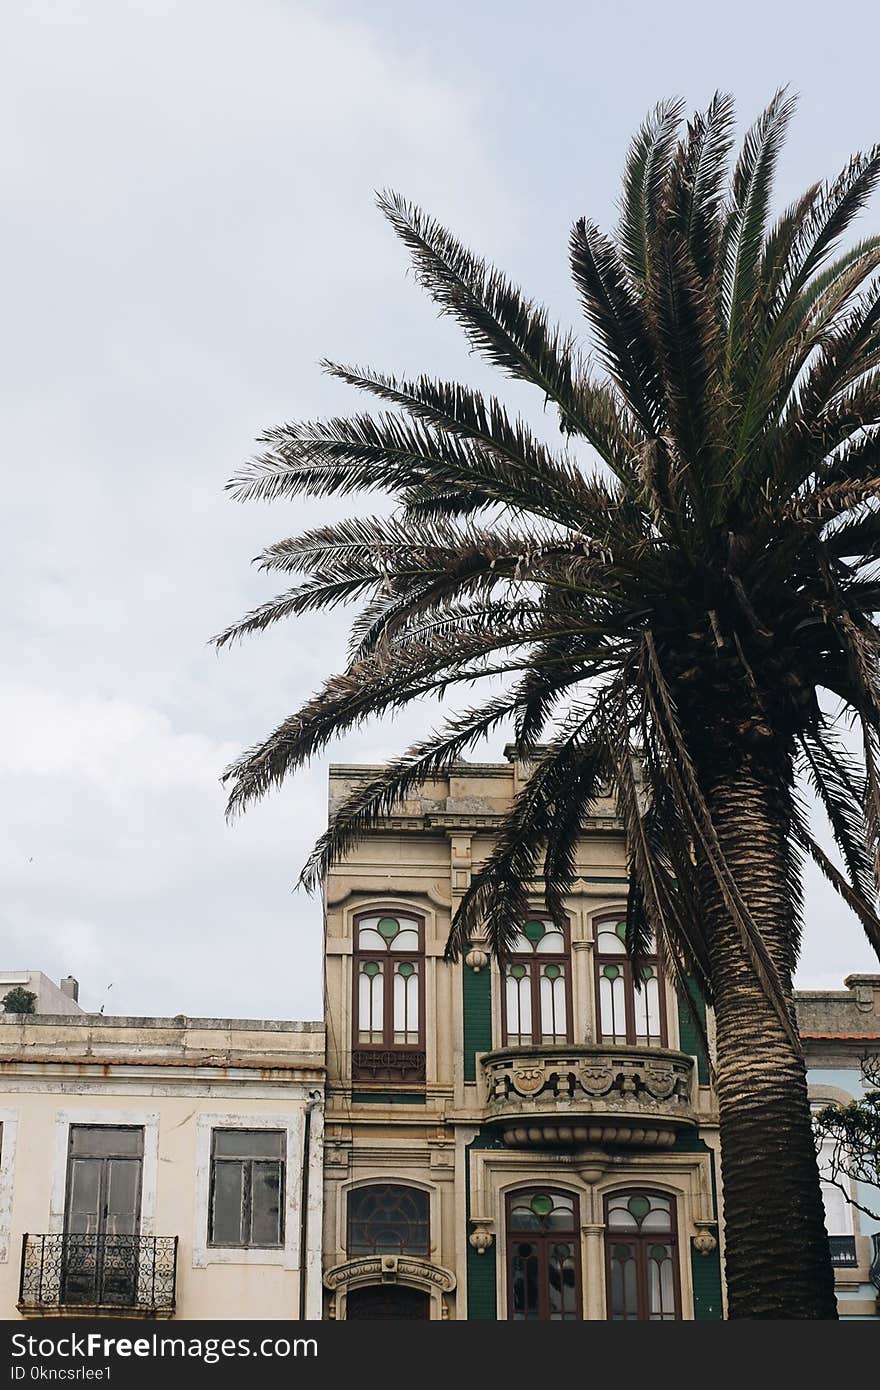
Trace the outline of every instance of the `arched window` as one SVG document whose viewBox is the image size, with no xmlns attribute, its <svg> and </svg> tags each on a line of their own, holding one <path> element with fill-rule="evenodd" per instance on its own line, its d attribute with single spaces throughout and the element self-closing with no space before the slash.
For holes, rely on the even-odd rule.
<svg viewBox="0 0 880 1390">
<path fill-rule="evenodd" d="M 675 1203 L 671 1196 L 642 1190 L 617 1193 L 605 1199 L 605 1229 L 607 1307 L 609 1320 L 677 1320 L 681 1317 L 676 1231 Z"/>
<path fill-rule="evenodd" d="M 667 1038 L 663 982 L 659 964 L 653 945 L 649 954 L 643 958 L 640 968 L 641 988 L 635 989 L 632 966 L 625 944 L 626 923 L 621 914 L 597 920 L 595 927 L 595 964 L 599 1029 L 598 1042 L 647 1046 L 665 1046 Z"/>
<path fill-rule="evenodd" d="M 360 914 L 354 922 L 355 944 L 352 1074 L 355 1080 L 420 1082 L 425 1080 L 424 1022 L 424 924 L 421 918 L 393 910 Z"/>
<path fill-rule="evenodd" d="M 409 1255 L 427 1257 L 430 1249 L 429 1194 L 424 1190 L 399 1184 L 383 1183 L 354 1189 L 349 1192 L 347 1208 L 347 1252 L 349 1257 L 378 1254 Z"/>
<path fill-rule="evenodd" d="M 508 1195 L 506 1210 L 508 1297 L 508 1316 L 510 1320 L 573 1321 L 582 1319 L 582 1304 L 580 1270 L 578 1202 L 573 1195 L 548 1189 L 533 1189 Z"/>
<path fill-rule="evenodd" d="M 502 999 L 503 1031 L 502 1044 L 512 1046 L 571 1042 L 571 1011 L 568 931 L 559 929 L 550 919 L 535 918 L 525 923 L 514 942 L 512 956 L 504 968 L 504 989 Z"/>
</svg>

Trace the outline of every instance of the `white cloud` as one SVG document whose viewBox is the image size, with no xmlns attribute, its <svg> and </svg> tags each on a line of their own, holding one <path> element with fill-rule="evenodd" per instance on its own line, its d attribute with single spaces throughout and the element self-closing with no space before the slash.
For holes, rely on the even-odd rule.
<svg viewBox="0 0 880 1390">
<path fill-rule="evenodd" d="M 322 766 L 229 828 L 217 779 L 230 757 L 286 716 L 342 660 L 342 615 L 305 620 L 216 657 L 206 639 L 272 590 L 246 563 L 267 543 L 347 506 L 236 508 L 222 489 L 264 425 L 361 404 L 316 369 L 320 356 L 485 379 L 486 373 L 404 273 L 405 257 L 373 207 L 373 189 L 390 185 L 421 202 L 540 294 L 560 293 L 563 314 L 576 312 L 564 265 L 567 220 L 584 209 L 608 217 L 636 94 L 620 91 L 612 63 L 582 84 L 583 26 L 596 23 L 575 6 L 567 26 L 536 25 L 531 8 L 506 7 L 503 26 L 473 5 L 440 12 L 390 6 L 301 5 L 287 0 L 32 0 L 5 13 L 0 115 L 6 130 L 0 178 L 4 239 L 4 322 L 15 327 L 0 340 L 5 521 L 0 576 L 6 600 L 1 646 L 0 767 L 1 964 L 82 974 L 85 1001 L 121 1010 L 317 1016 L 320 1012 L 319 905 L 290 892 L 303 856 L 325 820 Z M 866 967 L 854 930 L 814 885 L 806 960 L 813 977 Z M 443 716 L 434 703 L 349 737 L 332 755 L 348 760 L 381 758 Z M 705 83 L 706 54 L 692 43 L 680 50 Z M 636 116 L 660 94 L 646 74 Z M 819 102 L 817 138 L 828 132 L 827 108 Z"/>
</svg>

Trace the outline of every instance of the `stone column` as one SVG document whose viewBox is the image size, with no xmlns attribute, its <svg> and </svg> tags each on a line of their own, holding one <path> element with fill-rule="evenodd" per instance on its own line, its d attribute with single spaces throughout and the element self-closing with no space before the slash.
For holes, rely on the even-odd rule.
<svg viewBox="0 0 880 1390">
<path fill-rule="evenodd" d="M 585 1291 L 585 1320 L 605 1320 L 604 1275 L 604 1225 L 600 1223 L 589 1223 L 581 1226 L 582 1240 L 582 1275 Z"/>
<path fill-rule="evenodd" d="M 584 1195 L 582 1216 L 586 1218 L 581 1227 L 582 1280 L 585 1293 L 584 1312 L 585 1320 L 605 1320 L 604 1273 L 604 1224 L 602 1220 L 602 1204 L 595 1186 L 602 1178 L 605 1166 L 604 1155 L 585 1151 L 581 1153 L 578 1171 L 587 1189 Z"/>
</svg>

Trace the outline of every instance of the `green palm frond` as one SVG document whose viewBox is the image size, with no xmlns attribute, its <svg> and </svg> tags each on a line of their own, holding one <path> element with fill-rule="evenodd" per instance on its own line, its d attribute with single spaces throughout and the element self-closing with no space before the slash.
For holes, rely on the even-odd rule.
<svg viewBox="0 0 880 1390">
<path fill-rule="evenodd" d="M 729 376 L 739 354 L 748 350 L 745 328 L 757 286 L 757 278 L 776 165 L 781 151 L 786 129 L 795 108 L 796 100 L 781 89 L 747 133 L 733 175 L 732 198 L 722 237 L 720 272 L 724 310 L 728 326 L 727 343 L 727 370 Z"/>
<path fill-rule="evenodd" d="M 582 217 L 571 232 L 570 265 L 591 336 L 584 353 L 535 301 L 426 214 L 392 192 L 379 205 L 408 250 L 419 281 L 482 357 L 556 409 L 560 433 L 549 443 L 499 399 L 458 382 L 323 363 L 336 378 L 378 400 L 379 413 L 280 425 L 260 438 L 262 452 L 228 484 L 239 501 L 386 495 L 394 500 L 393 516 L 358 514 L 268 545 L 256 564 L 298 582 L 217 636 L 218 647 L 295 615 L 354 604 L 347 666 L 227 770 L 230 812 L 249 805 L 363 721 L 501 677 L 504 687 L 395 759 L 337 810 L 304 873 L 312 884 L 414 788 L 441 775 L 491 731 L 511 724 L 524 764 L 523 783 L 451 926 L 450 959 L 480 930 L 502 960 L 537 884 L 558 921 L 577 870 L 578 842 L 600 789 L 611 781 L 622 818 L 631 872 L 626 943 L 636 963 L 652 937 L 673 980 L 697 979 L 710 999 L 717 983 L 704 901 L 711 897 L 792 1044 L 798 1045 L 786 1000 L 799 940 L 801 861 L 808 854 L 860 919 L 875 949 L 880 949 L 880 628 L 880 236 L 843 242 L 880 178 L 880 150 L 855 156 L 831 182 L 814 184 L 773 220 L 771 187 L 794 100 L 781 90 L 747 134 L 729 178 L 734 106 L 721 93 L 682 130 L 682 103 L 662 103 L 637 134 L 627 158 L 619 225 L 611 237 Z M 770 942 L 718 826 L 718 788 L 738 779 L 758 788 L 777 829 L 788 924 L 786 942 Z M 800 793 L 811 785 L 832 829 L 841 863 L 832 863 L 809 826 Z M 821 711 L 828 691 L 860 729 L 863 747 L 855 761 Z"/>
<path fill-rule="evenodd" d="M 624 174 L 624 189 L 617 235 L 623 262 L 634 279 L 644 281 L 647 277 L 676 137 L 684 111 L 684 101 L 678 100 L 659 103 L 634 138 L 627 156 Z M 695 182 L 698 171 L 694 169 L 691 182 Z"/>
</svg>

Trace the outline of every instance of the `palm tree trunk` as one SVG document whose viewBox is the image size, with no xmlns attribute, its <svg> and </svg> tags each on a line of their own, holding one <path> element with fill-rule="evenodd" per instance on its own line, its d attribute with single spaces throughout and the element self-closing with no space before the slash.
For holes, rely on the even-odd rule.
<svg viewBox="0 0 880 1390">
<path fill-rule="evenodd" d="M 714 986 L 717 1036 L 717 1091 L 719 1104 L 726 1248 L 725 1264 L 730 1318 L 837 1318 L 833 1276 L 812 1133 L 803 1053 L 792 1044 L 756 977 L 711 871 L 703 864 L 699 873 Z M 753 754 L 734 771 L 703 780 L 714 825 L 740 891 L 782 977 L 790 1014 L 794 1018 L 791 978 L 796 953 L 799 919 L 796 874 L 791 873 L 784 791 L 787 774 Z"/>
</svg>

